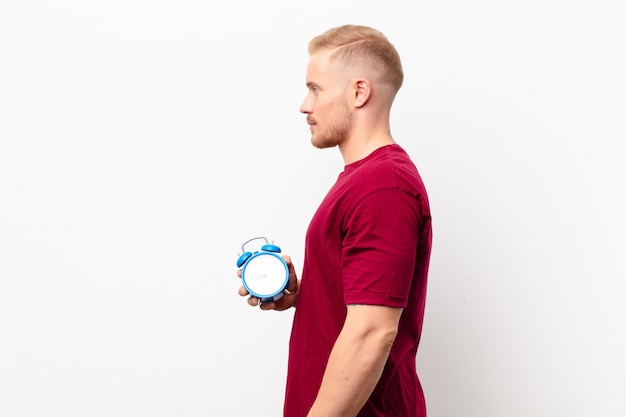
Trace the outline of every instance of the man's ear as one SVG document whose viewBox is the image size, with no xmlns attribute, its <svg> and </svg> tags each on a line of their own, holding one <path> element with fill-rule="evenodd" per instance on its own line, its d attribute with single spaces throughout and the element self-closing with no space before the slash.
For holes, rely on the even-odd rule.
<svg viewBox="0 0 626 417">
<path fill-rule="evenodd" d="M 357 108 L 361 108 L 367 103 L 371 96 L 371 85 L 368 79 L 356 79 L 353 84 L 354 88 L 354 106 Z"/>
</svg>

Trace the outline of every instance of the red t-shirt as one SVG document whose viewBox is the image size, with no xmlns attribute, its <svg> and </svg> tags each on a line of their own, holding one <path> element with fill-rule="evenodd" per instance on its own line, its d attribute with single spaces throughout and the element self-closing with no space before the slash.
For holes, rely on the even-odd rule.
<svg viewBox="0 0 626 417">
<path fill-rule="evenodd" d="M 394 144 L 377 149 L 366 158 L 346 166 L 312 218 L 307 232 L 302 276 L 291 336 L 284 413 L 285 417 L 305 417 L 316 397 L 331 350 L 343 326 L 349 304 L 369 304 L 404 308 L 396 338 L 381 378 L 358 417 L 422 417 L 426 415 L 424 396 L 416 371 L 416 355 L 421 333 L 425 305 L 426 287 L 432 237 L 430 209 L 426 190 L 416 167 L 402 148 Z"/>
</svg>

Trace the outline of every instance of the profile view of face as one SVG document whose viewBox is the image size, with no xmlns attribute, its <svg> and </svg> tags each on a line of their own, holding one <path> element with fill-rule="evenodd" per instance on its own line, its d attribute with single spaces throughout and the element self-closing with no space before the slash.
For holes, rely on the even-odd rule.
<svg viewBox="0 0 626 417">
<path fill-rule="evenodd" d="M 337 146 L 342 143 L 347 136 L 352 126 L 352 116 L 346 98 L 346 83 L 339 77 L 338 64 L 330 64 L 330 51 L 324 50 L 311 55 L 307 68 L 306 77 L 306 83 L 308 91 L 305 99 L 300 109 L 302 113 L 307 115 L 307 122 L 310 127 L 311 135 L 311 143 L 318 148 L 328 148 Z"/>
</svg>

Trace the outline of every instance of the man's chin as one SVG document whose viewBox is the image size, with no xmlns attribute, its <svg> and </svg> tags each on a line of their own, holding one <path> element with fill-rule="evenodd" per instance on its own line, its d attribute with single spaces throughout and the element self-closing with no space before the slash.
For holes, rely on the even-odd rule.
<svg viewBox="0 0 626 417">
<path fill-rule="evenodd" d="M 336 144 L 338 143 L 327 141 L 322 141 L 318 140 L 314 137 L 311 138 L 311 143 L 315 148 L 320 149 L 325 149 L 332 148 L 338 145 Z"/>
</svg>

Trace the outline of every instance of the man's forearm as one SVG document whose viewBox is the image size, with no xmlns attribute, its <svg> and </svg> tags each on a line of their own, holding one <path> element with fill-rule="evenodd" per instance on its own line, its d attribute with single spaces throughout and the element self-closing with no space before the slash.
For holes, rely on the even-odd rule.
<svg viewBox="0 0 626 417">
<path fill-rule="evenodd" d="M 309 412 L 308 417 L 341 417 L 356 416 L 367 400 L 380 378 L 389 354 L 395 335 L 395 329 L 372 331 L 366 334 L 359 334 L 344 328 L 333 347 L 316 400 Z"/>
</svg>

